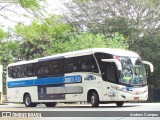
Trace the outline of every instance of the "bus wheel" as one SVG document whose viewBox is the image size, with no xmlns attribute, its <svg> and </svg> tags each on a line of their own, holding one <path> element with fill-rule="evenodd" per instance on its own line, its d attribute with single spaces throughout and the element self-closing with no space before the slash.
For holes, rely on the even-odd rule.
<svg viewBox="0 0 160 120">
<path fill-rule="evenodd" d="M 92 94 L 90 98 L 90 100 L 92 107 L 98 107 L 99 105 L 99 97 L 97 93 L 96 92 L 92 92 Z"/>
<path fill-rule="evenodd" d="M 48 107 L 55 107 L 57 103 L 55 102 L 51 103 L 45 103 L 45 106 Z"/>
<path fill-rule="evenodd" d="M 123 101 L 118 101 L 120 102 L 116 102 L 116 104 L 118 107 L 122 107 L 124 103 Z"/>
<path fill-rule="evenodd" d="M 36 107 L 38 105 L 36 103 L 32 103 L 31 98 L 32 97 L 28 94 L 26 94 L 24 98 L 24 103 L 26 107 Z"/>
</svg>

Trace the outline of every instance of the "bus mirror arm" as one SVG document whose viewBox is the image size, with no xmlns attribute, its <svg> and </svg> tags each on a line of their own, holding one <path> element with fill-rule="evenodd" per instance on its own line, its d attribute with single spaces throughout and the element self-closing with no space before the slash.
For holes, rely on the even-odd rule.
<svg viewBox="0 0 160 120">
<path fill-rule="evenodd" d="M 116 59 L 100 59 L 104 62 L 109 62 L 113 63 L 113 61 L 116 65 L 119 71 L 122 71 L 122 66 L 120 61 Z"/>
<path fill-rule="evenodd" d="M 154 71 L 154 67 L 153 67 L 152 63 L 151 63 L 147 61 L 143 61 L 142 60 L 143 64 L 145 64 L 149 65 L 151 73 L 152 72 Z"/>
</svg>

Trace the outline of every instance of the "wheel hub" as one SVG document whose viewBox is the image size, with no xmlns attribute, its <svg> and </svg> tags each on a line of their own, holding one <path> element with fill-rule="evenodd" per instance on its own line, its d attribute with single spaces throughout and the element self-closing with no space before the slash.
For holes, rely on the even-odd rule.
<svg viewBox="0 0 160 120">
<path fill-rule="evenodd" d="M 31 102 L 29 97 L 27 97 L 26 100 L 26 104 L 29 105 L 30 103 Z"/>
<path fill-rule="evenodd" d="M 95 102 L 95 97 L 93 95 L 91 98 L 91 103 L 94 104 Z"/>
</svg>

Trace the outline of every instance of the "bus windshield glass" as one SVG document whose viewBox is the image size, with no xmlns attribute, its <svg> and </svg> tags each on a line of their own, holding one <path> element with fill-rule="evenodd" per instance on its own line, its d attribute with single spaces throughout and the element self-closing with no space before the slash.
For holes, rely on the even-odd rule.
<svg viewBox="0 0 160 120">
<path fill-rule="evenodd" d="M 118 58 L 120 61 L 122 65 L 122 70 L 120 74 L 120 83 L 125 84 L 132 86 L 139 86 L 146 85 L 147 83 L 146 74 L 143 63 L 142 62 L 139 58 L 125 57 L 118 57 Z"/>
</svg>

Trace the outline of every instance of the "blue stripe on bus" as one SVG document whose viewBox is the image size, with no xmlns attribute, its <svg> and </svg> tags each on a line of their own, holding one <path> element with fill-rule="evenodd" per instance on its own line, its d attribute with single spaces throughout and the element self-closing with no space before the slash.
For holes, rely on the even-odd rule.
<svg viewBox="0 0 160 120">
<path fill-rule="evenodd" d="M 75 75 L 77 76 L 64 76 L 56 77 L 40 78 L 28 80 L 11 81 L 7 82 L 7 84 L 8 88 L 15 87 L 21 87 L 32 86 L 43 85 L 56 84 L 54 85 L 59 84 L 74 83 L 78 83 L 82 82 L 81 76 L 79 75 Z"/>
</svg>

